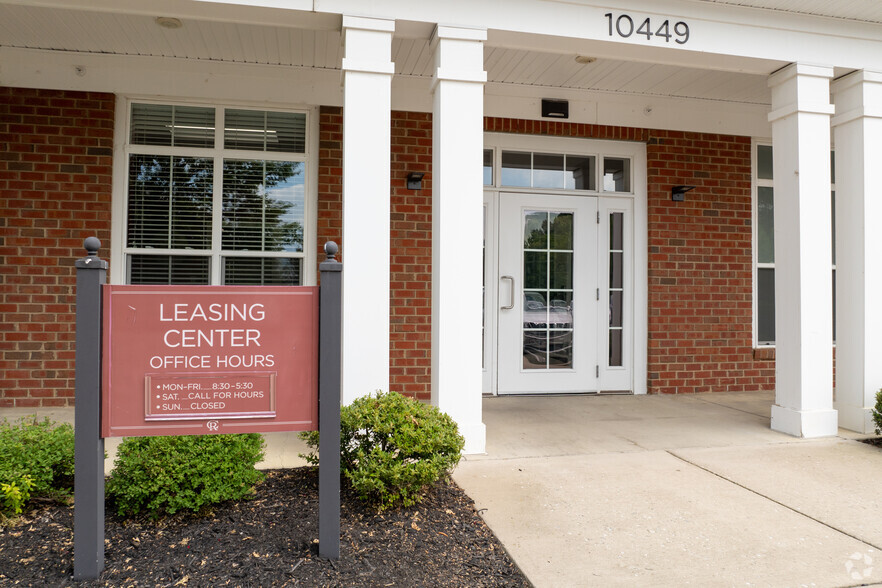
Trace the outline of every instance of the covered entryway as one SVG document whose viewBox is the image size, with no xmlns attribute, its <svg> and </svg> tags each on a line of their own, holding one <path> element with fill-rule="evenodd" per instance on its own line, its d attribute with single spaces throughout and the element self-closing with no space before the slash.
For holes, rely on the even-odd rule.
<svg viewBox="0 0 882 588">
<path fill-rule="evenodd" d="M 484 394 L 632 393 L 645 391 L 635 385 L 635 373 L 645 375 L 646 313 L 646 261 L 637 244 L 646 242 L 645 148 L 642 144 L 607 141 L 550 140 L 534 137 L 513 138 L 487 135 L 485 155 L 485 301 Z"/>
<path fill-rule="evenodd" d="M 488 391 L 683 392 L 777 390 L 772 428 L 803 436 L 833 435 L 840 412 L 850 428 L 870 430 L 869 409 L 882 379 L 876 369 L 882 321 L 871 302 L 882 281 L 875 227 L 882 217 L 870 196 L 879 191 L 882 11 L 869 0 L 855 10 L 851 1 L 817 2 L 809 8 L 778 0 L 639 3 L 555 2 L 527 0 L 508 12 L 481 0 L 449 6 L 441 2 L 278 2 L 171 0 L 158 9 L 133 2 L 0 0 L 0 102 L 8 140 L 7 244 L 15 249 L 8 320 L 4 402 L 24 407 L 72 403 L 71 277 L 57 275 L 58 257 L 78 257 L 83 237 L 96 231 L 110 249 L 110 282 L 125 283 L 136 255 L 160 256 L 185 268 L 196 259 L 205 271 L 168 271 L 170 281 L 217 283 L 237 265 L 284 263 L 299 271 L 278 272 L 290 282 L 313 284 L 323 241 L 341 240 L 346 272 L 343 383 L 346 402 L 379 388 L 396 389 L 435 404 L 458 421 L 470 454 L 484 451 L 481 387 Z M 224 171 L 246 161 L 263 170 L 280 161 L 300 171 L 284 245 L 225 242 Z M 157 243 L 134 243 L 132 206 L 165 198 L 158 190 L 139 200 L 130 193 L 134 156 L 212 160 L 211 187 L 198 185 L 199 219 L 182 225 L 168 207 L 156 206 Z M 528 223 L 587 216 L 600 216 L 593 229 L 572 230 L 572 249 L 534 243 L 502 245 L 503 229 L 523 241 Z M 849 306 L 837 315 L 837 410 L 833 410 L 830 150 L 835 145 L 837 165 L 836 298 Z M 759 307 L 774 308 L 775 349 L 757 336 Z M 775 261 L 754 256 L 759 220 L 774 237 Z M 205 237 L 197 246 L 176 238 L 185 226 Z M 757 201 L 773 198 L 776 215 L 763 219 Z M 131 133 L 147 113 L 157 134 Z M 566 104 L 565 111 L 542 111 L 545 100 Z M 556 280 L 569 254 L 573 265 L 566 280 Z M 185 200 L 192 186 L 169 177 Z M 595 170 L 594 187 L 573 185 Z M 631 178 L 631 187 L 606 187 L 609 181 Z M 686 199 L 672 199 L 675 188 L 691 188 Z M 487 257 L 481 256 L 483 204 Z M 286 141 L 285 119 L 298 139 Z M 270 185 L 255 173 L 249 185 Z M 764 162 L 759 147 L 775 147 Z"/>
</svg>

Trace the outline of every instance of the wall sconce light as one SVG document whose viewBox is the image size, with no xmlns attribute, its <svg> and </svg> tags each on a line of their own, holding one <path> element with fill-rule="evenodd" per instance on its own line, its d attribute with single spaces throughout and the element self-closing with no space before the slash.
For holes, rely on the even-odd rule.
<svg viewBox="0 0 882 588">
<path fill-rule="evenodd" d="M 568 119 L 568 113 L 569 115 L 568 101 L 564 100 L 548 99 L 541 99 L 541 117 Z"/>
<path fill-rule="evenodd" d="M 671 200 L 677 202 L 681 202 L 685 200 L 685 193 L 694 189 L 697 186 L 681 185 L 672 186 L 671 193 Z"/>
<path fill-rule="evenodd" d="M 406 188 L 412 190 L 422 190 L 422 179 L 425 174 L 420 172 L 408 172 L 407 177 Z"/>
</svg>

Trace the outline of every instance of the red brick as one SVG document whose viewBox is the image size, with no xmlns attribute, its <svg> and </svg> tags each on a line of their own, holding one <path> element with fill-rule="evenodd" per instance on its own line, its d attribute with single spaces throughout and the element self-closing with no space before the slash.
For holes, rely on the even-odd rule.
<svg viewBox="0 0 882 588">
<path fill-rule="evenodd" d="M 774 385 L 774 356 L 752 347 L 752 306 L 750 141 L 749 137 L 486 117 L 485 131 L 635 141 L 647 143 L 649 279 L 649 390 L 656 393 L 772 389 Z M 0 321 L 14 327 L 6 332 L 0 352 L 1 379 L 10 383 L 0 390 L 0 406 L 26 406 L 72 404 L 74 259 L 82 256 L 82 239 L 93 232 L 102 240 L 109 240 L 114 97 L 109 94 L 0 88 L 0 121 L 5 121 L 7 146 L 0 160 L 0 209 L 6 222 L 3 237 L 9 250 L 4 275 Z M 392 388 L 424 400 L 430 397 L 431 316 L 432 116 L 426 113 L 391 112 L 391 260 L 390 347 Z M 319 113 L 317 244 L 319 250 L 328 239 L 337 241 L 345 258 L 342 236 L 342 108 L 321 106 Z M 671 184 L 697 185 L 682 204 L 670 201 Z M 406 190 L 403 173 L 416 170 L 425 173 L 421 191 Z M 53 370 L 56 377 L 45 378 L 46 370 Z M 45 398 L 29 396 L 31 390 Z"/>
<path fill-rule="evenodd" d="M 10 120 L 23 134 L 8 142 L 0 159 L 0 209 L 6 222 L 3 235 L 8 252 L 4 269 L 3 305 L 0 309 L 0 323 L 12 326 L 4 332 L 4 345 L 0 350 L 0 382 L 0 406 L 38 407 L 72 405 L 74 369 L 73 309 L 75 284 L 73 261 L 83 255 L 82 240 L 91 233 L 108 243 L 110 234 L 111 156 L 114 95 L 108 94 L 0 88 L 0 120 Z"/>
</svg>

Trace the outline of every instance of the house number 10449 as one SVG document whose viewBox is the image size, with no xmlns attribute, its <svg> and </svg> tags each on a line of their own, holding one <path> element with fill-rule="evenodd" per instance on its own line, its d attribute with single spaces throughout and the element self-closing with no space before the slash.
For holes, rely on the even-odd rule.
<svg viewBox="0 0 882 588">
<path fill-rule="evenodd" d="M 667 18 L 657 28 L 648 16 L 638 26 L 629 14 L 621 14 L 616 17 L 612 12 L 604 15 L 607 19 L 609 36 L 617 35 L 623 38 L 628 38 L 634 35 L 641 35 L 646 37 L 647 41 L 651 41 L 655 37 L 663 38 L 666 43 L 670 42 L 672 37 L 677 44 L 684 44 L 689 40 L 690 30 L 687 22 L 679 21 L 672 26 Z"/>
</svg>

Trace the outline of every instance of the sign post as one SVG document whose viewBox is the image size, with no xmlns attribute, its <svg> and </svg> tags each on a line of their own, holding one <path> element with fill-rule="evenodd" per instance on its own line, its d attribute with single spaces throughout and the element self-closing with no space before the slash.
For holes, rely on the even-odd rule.
<svg viewBox="0 0 882 588">
<path fill-rule="evenodd" d="M 74 564 L 74 579 L 97 579 L 104 567 L 104 441 L 100 434 L 101 378 L 101 340 L 102 332 L 101 289 L 106 280 L 107 262 L 96 257 L 101 242 L 93 236 L 83 242 L 88 256 L 76 261 L 76 288 L 75 417 Z"/>
<path fill-rule="evenodd" d="M 319 383 L 320 388 L 319 409 L 319 457 L 319 555 L 336 560 L 340 554 L 340 421 L 341 399 L 341 342 L 342 266 L 335 258 L 338 248 L 334 241 L 325 244 L 326 261 L 320 264 L 321 287 L 320 310 Z"/>
</svg>

